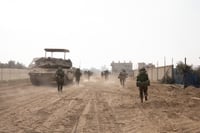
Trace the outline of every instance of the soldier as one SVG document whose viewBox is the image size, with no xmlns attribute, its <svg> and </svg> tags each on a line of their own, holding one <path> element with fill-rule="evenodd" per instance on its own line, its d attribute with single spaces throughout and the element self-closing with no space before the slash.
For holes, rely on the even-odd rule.
<svg viewBox="0 0 200 133">
<path fill-rule="evenodd" d="M 147 99 L 148 93 L 148 87 L 150 84 L 149 77 L 148 79 L 148 74 L 146 72 L 145 68 L 143 68 L 139 70 L 139 73 L 137 77 L 137 81 L 136 84 L 138 88 L 139 86 L 139 92 L 141 100 L 141 103 L 143 103 L 143 94 L 145 97 L 145 101 L 149 100 Z"/>
<path fill-rule="evenodd" d="M 79 86 L 80 78 L 82 74 L 79 68 L 77 68 L 75 74 L 75 79 L 77 84 L 78 84 Z"/>
<path fill-rule="evenodd" d="M 89 81 L 90 79 L 90 78 L 92 75 L 94 73 L 88 70 L 87 73 L 87 77 Z"/>
<path fill-rule="evenodd" d="M 105 80 L 108 80 L 109 72 L 110 71 L 106 70 L 104 72 Z"/>
<path fill-rule="evenodd" d="M 118 77 L 120 80 L 121 87 L 122 85 L 124 88 L 125 85 L 125 81 L 128 75 L 124 69 L 121 69 L 123 70 L 119 73 Z"/>
<path fill-rule="evenodd" d="M 58 92 L 62 92 L 62 90 L 64 82 L 64 78 L 65 74 L 61 67 L 58 67 L 57 71 L 56 72 L 56 79 L 58 88 Z"/>
<path fill-rule="evenodd" d="M 105 77 L 104 76 L 104 72 L 102 70 L 101 74 L 101 78 Z"/>
</svg>

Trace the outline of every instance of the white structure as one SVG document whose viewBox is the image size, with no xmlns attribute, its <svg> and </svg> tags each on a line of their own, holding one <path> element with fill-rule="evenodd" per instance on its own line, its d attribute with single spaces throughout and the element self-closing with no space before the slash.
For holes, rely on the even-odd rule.
<svg viewBox="0 0 200 133">
<path fill-rule="evenodd" d="M 155 68 L 155 65 L 151 63 L 147 64 L 146 65 L 143 61 L 142 63 L 138 63 L 138 70 L 142 68 Z"/>
<path fill-rule="evenodd" d="M 132 62 L 127 62 L 129 63 L 125 62 L 121 62 L 115 63 L 114 60 L 111 64 L 112 69 L 112 73 L 118 73 L 123 69 L 125 69 L 128 74 L 132 74 L 133 73 L 132 66 Z"/>
</svg>

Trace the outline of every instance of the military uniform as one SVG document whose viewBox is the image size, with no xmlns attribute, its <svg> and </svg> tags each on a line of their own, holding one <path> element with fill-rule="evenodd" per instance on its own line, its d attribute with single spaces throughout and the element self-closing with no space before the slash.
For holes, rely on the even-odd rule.
<svg viewBox="0 0 200 133">
<path fill-rule="evenodd" d="M 65 74 L 61 67 L 60 66 L 56 72 L 56 79 L 58 87 L 58 92 L 62 92 L 64 82 L 64 78 Z"/>
<path fill-rule="evenodd" d="M 88 70 L 86 73 L 87 75 L 88 80 L 90 80 L 90 76 L 91 77 L 93 73 L 92 72 Z"/>
<path fill-rule="evenodd" d="M 103 78 L 104 74 L 104 72 L 101 72 L 101 78 Z"/>
<path fill-rule="evenodd" d="M 107 70 L 104 71 L 105 80 L 107 80 L 109 75 L 109 71 Z"/>
<path fill-rule="evenodd" d="M 120 80 L 121 87 L 122 85 L 124 88 L 126 77 L 127 79 L 127 75 L 128 75 L 125 70 L 123 70 L 119 73 L 118 77 Z"/>
<path fill-rule="evenodd" d="M 79 68 L 77 70 L 76 68 L 75 77 L 76 83 L 79 84 L 80 80 L 80 78 L 82 74 Z"/>
<path fill-rule="evenodd" d="M 139 86 L 140 99 L 141 97 L 141 102 L 143 102 L 143 93 L 145 97 L 145 101 L 147 101 L 148 91 L 148 87 L 150 84 L 150 82 L 147 74 L 145 69 L 143 68 L 139 70 L 139 73 L 137 77 L 137 83 L 136 84 L 138 88 Z"/>
</svg>

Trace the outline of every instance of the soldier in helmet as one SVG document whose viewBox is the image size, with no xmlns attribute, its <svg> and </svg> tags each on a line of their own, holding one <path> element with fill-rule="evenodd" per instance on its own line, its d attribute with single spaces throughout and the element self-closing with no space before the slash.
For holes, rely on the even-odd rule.
<svg viewBox="0 0 200 133">
<path fill-rule="evenodd" d="M 105 80 L 108 80 L 109 72 L 110 71 L 106 70 L 104 72 Z"/>
<path fill-rule="evenodd" d="M 141 101 L 143 104 L 143 94 L 145 97 L 145 101 L 149 100 L 147 99 L 148 93 L 148 87 L 150 84 L 149 77 L 148 79 L 148 74 L 146 72 L 145 68 L 143 68 L 139 70 L 139 73 L 137 77 L 137 81 L 136 84 L 138 88 L 139 86 L 139 92 Z"/>
<path fill-rule="evenodd" d="M 104 72 L 102 70 L 101 75 L 102 80 L 104 76 Z"/>
<path fill-rule="evenodd" d="M 58 67 L 57 71 L 56 72 L 56 79 L 58 88 L 58 92 L 62 92 L 62 90 L 64 82 L 64 78 L 65 74 L 62 68 L 63 67 Z"/>
<path fill-rule="evenodd" d="M 77 84 L 79 85 L 80 79 L 80 78 L 82 74 L 79 68 L 77 68 L 75 72 L 75 79 Z"/>
<path fill-rule="evenodd" d="M 125 84 L 125 81 L 128 75 L 125 70 L 126 69 L 121 69 L 123 70 L 119 73 L 118 77 L 120 80 L 121 87 L 122 85 L 124 88 Z"/>
<path fill-rule="evenodd" d="M 91 75 L 92 77 L 93 72 L 89 70 L 87 71 L 85 71 L 85 75 L 86 75 L 88 80 L 90 80 Z"/>
</svg>

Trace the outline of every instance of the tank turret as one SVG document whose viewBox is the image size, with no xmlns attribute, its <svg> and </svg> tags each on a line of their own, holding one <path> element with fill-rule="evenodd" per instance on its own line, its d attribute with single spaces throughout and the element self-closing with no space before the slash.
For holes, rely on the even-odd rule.
<svg viewBox="0 0 200 133">
<path fill-rule="evenodd" d="M 74 71 L 72 68 L 72 63 L 70 59 L 65 59 L 65 53 L 70 51 L 66 49 L 45 49 L 45 57 L 35 58 L 33 60 L 31 64 L 29 65 L 30 69 L 29 76 L 30 76 L 30 80 L 33 85 L 48 84 L 54 82 L 56 82 L 56 79 L 55 74 L 58 67 L 62 67 L 65 73 L 65 80 L 64 84 L 66 84 L 72 82 L 73 82 L 74 75 Z M 51 57 L 46 57 L 46 53 L 50 51 L 53 56 L 53 52 L 64 52 L 64 59 Z"/>
</svg>

